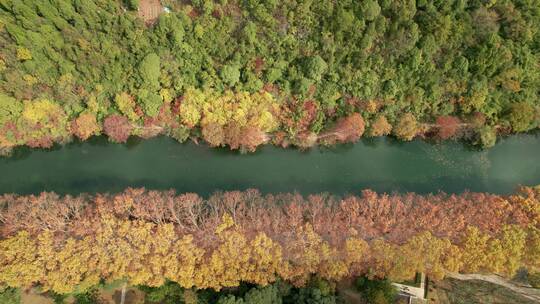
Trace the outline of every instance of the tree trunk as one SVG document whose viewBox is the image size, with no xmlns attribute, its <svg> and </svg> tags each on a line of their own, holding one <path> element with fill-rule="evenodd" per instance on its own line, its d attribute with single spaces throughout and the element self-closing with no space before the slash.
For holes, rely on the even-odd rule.
<svg viewBox="0 0 540 304">
<path fill-rule="evenodd" d="M 125 304 L 125 298 L 127 290 L 127 283 L 124 283 L 122 287 L 121 294 L 120 304 Z"/>
</svg>

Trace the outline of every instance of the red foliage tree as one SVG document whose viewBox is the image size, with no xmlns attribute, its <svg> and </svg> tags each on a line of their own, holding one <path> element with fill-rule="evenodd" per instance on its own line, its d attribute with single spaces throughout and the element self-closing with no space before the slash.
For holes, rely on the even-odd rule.
<svg viewBox="0 0 540 304">
<path fill-rule="evenodd" d="M 302 131 L 308 130 L 310 126 L 316 117 L 318 109 L 318 105 L 312 100 L 308 100 L 304 102 L 303 106 L 303 110 L 301 115 L 301 119 L 298 122 L 299 130 L 304 130 Z"/>
<path fill-rule="evenodd" d="M 475 226 L 485 233 L 495 233 L 508 224 L 515 224 L 523 227 L 540 222 L 540 215 L 537 210 L 540 199 L 540 192 L 532 188 L 523 188 L 520 193 L 508 196 L 503 196 L 481 193 L 465 193 L 457 195 L 378 194 L 369 190 L 364 190 L 361 196 L 349 196 L 341 199 L 330 195 L 315 194 L 306 197 L 296 194 L 261 195 L 257 190 L 219 192 L 205 200 L 195 194 L 176 195 L 174 191 L 151 191 L 130 188 L 119 194 L 86 195 L 61 197 L 53 193 L 44 193 L 38 196 L 0 195 L 0 234 L 6 236 L 21 230 L 32 232 L 47 230 L 63 232 L 68 235 L 93 234 L 93 222 L 98 221 L 105 215 L 121 219 L 141 220 L 158 224 L 173 223 L 179 234 L 189 233 L 201 236 L 201 242 L 209 241 L 205 235 L 212 234 L 224 213 L 231 215 L 235 222 L 247 231 L 264 232 L 274 239 L 282 239 L 304 224 L 311 224 L 315 231 L 332 244 L 340 244 L 352 235 L 368 240 L 383 237 L 392 243 L 401 244 L 418 234 L 427 231 L 435 235 L 457 241 L 462 238 L 468 226 Z"/>
<path fill-rule="evenodd" d="M 363 134 L 365 129 L 365 125 L 364 121 L 362 117 L 359 113 L 354 113 L 346 117 L 341 118 L 337 121 L 334 127 L 329 131 L 322 134 L 320 137 L 331 143 L 337 142 L 354 142 L 358 140 Z"/>
<path fill-rule="evenodd" d="M 440 139 L 445 140 L 454 137 L 459 129 L 461 123 L 460 119 L 454 116 L 439 116 L 436 121 L 436 122 L 438 129 L 437 135 Z"/>
<path fill-rule="evenodd" d="M 132 127 L 127 117 L 120 115 L 113 114 L 104 119 L 104 130 L 106 135 L 114 141 L 121 143 L 126 142 L 129 137 L 131 133 Z"/>
<path fill-rule="evenodd" d="M 26 143 L 29 147 L 34 148 L 48 148 L 52 147 L 54 143 L 54 139 L 52 137 L 48 136 L 40 136 L 42 137 L 34 138 L 29 138 Z"/>
<path fill-rule="evenodd" d="M 251 152 L 254 152 L 256 149 L 256 147 L 266 142 L 268 139 L 267 134 L 262 131 L 258 128 L 255 127 L 245 126 L 242 131 L 243 136 L 242 147 Z"/>
</svg>

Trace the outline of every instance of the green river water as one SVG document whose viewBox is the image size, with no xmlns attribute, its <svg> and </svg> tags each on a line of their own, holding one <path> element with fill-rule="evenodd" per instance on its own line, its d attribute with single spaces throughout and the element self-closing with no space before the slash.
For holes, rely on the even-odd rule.
<svg viewBox="0 0 540 304">
<path fill-rule="evenodd" d="M 459 143 L 430 144 L 419 140 L 407 143 L 399 142 L 389 138 L 365 140 L 353 145 L 342 145 L 330 148 L 316 148 L 306 151 L 265 146 L 254 153 L 244 155 L 224 149 L 212 149 L 202 145 L 180 144 L 169 138 L 161 137 L 148 140 L 131 139 L 126 145 L 108 143 L 104 138 L 98 137 L 84 143 L 74 143 L 51 150 L 17 149 L 12 157 L 0 158 L 0 193 L 38 193 L 42 191 L 51 191 L 74 194 L 84 192 L 117 192 L 127 187 L 146 187 L 150 189 L 175 189 L 179 192 L 194 192 L 204 195 L 220 190 L 241 190 L 249 188 L 257 188 L 264 192 L 292 192 L 309 193 L 330 192 L 335 194 L 358 193 L 362 189 L 368 188 L 381 192 L 415 192 L 424 193 L 441 191 L 459 193 L 466 190 L 499 193 L 510 193 L 519 185 L 540 185 L 540 136 L 528 134 L 512 136 L 500 140 L 496 146 L 486 151 L 474 151 Z"/>
</svg>

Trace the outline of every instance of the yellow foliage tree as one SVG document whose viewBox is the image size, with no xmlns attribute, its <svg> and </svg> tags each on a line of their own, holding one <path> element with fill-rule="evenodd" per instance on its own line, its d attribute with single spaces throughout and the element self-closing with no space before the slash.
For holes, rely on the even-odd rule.
<svg viewBox="0 0 540 304">
<path fill-rule="evenodd" d="M 373 137 L 379 136 L 383 136 L 388 135 L 392 131 L 392 127 L 384 115 L 379 115 L 372 123 L 370 127 L 370 136 L 375 136 Z"/>
<path fill-rule="evenodd" d="M 500 239 L 501 245 L 503 249 L 504 253 L 504 263 L 503 274 L 509 276 L 513 276 L 517 271 L 522 264 L 522 260 L 524 257 L 527 233 L 524 229 L 516 225 L 507 225 L 503 227 Z"/>
<path fill-rule="evenodd" d="M 38 258 L 38 253 L 36 240 L 29 235 L 27 231 L 21 231 L 14 236 L 4 240 L 0 240 L 0 285 L 6 285 L 12 287 L 23 287 L 27 288 L 38 282 L 42 279 L 44 270 L 44 265 Z"/>
<path fill-rule="evenodd" d="M 128 117 L 131 121 L 135 121 L 140 118 L 139 117 L 135 111 L 135 102 L 133 97 L 127 93 L 126 92 L 122 92 L 122 93 L 116 95 L 114 99 L 117 106 L 121 113 Z"/>
<path fill-rule="evenodd" d="M 348 269 L 349 269 L 354 273 L 360 272 L 362 265 L 362 263 L 367 261 L 368 257 L 368 253 L 369 247 L 368 243 L 362 239 L 356 238 L 351 237 L 346 240 L 345 245 L 345 260 Z"/>
<path fill-rule="evenodd" d="M 193 127 L 199 124 L 203 127 L 208 125 L 215 124 L 222 126 L 229 124 L 233 124 L 238 127 L 251 126 L 255 126 L 265 132 L 269 132 L 274 130 L 278 127 L 278 122 L 275 115 L 278 111 L 279 107 L 272 95 L 267 92 L 258 92 L 251 94 L 244 92 L 235 93 L 231 91 L 227 91 L 219 95 L 211 91 L 207 92 L 203 92 L 195 89 L 188 89 L 183 97 L 180 108 L 180 116 L 183 123 L 189 127 Z"/>
<path fill-rule="evenodd" d="M 19 47 L 18 46 L 16 55 L 18 60 L 22 61 L 31 60 L 32 58 L 32 56 L 31 51 L 24 47 Z"/>
<path fill-rule="evenodd" d="M 63 109 L 56 103 L 46 99 L 39 99 L 41 100 L 29 101 L 24 101 L 24 108 L 22 114 L 23 118 L 32 123 L 49 123 L 58 116 L 63 114 Z"/>
<path fill-rule="evenodd" d="M 461 255 L 458 247 L 451 244 L 450 240 L 437 238 L 433 236 L 430 232 L 425 232 L 412 238 L 405 246 L 407 252 L 418 261 L 417 266 L 417 271 L 426 272 L 432 277 L 436 279 L 442 279 L 445 275 L 445 271 L 456 272 L 461 268 Z"/>
<path fill-rule="evenodd" d="M 470 272 L 476 272 L 480 270 L 487 265 L 487 258 L 486 254 L 487 250 L 488 242 L 490 238 L 488 234 L 483 233 L 477 228 L 473 226 L 469 226 L 467 230 L 462 246 L 463 257 L 462 258 L 464 266 L 465 271 Z"/>
<path fill-rule="evenodd" d="M 526 264 L 533 269 L 540 270 L 540 229 L 533 226 L 528 228 L 528 232 L 526 242 L 524 257 Z"/>
<path fill-rule="evenodd" d="M 172 251 L 176 253 L 176 259 L 168 261 L 168 266 L 165 273 L 166 278 L 179 283 L 183 288 L 191 288 L 197 285 L 195 279 L 197 273 L 199 272 L 199 268 L 205 254 L 205 251 L 194 244 L 192 235 L 187 235 L 173 244 Z"/>
<path fill-rule="evenodd" d="M 417 135 L 419 127 L 415 117 L 410 113 L 404 113 L 399 119 L 399 120 L 393 129 L 394 134 L 400 139 L 407 141 L 411 140 Z"/>
<path fill-rule="evenodd" d="M 76 119 L 72 121 L 71 126 L 71 131 L 78 137 L 82 140 L 85 140 L 94 135 L 99 135 L 101 128 L 96 119 L 95 113 L 86 112 L 79 115 Z"/>
<path fill-rule="evenodd" d="M 261 285 L 269 284 L 277 279 L 276 275 L 279 271 L 283 263 L 282 256 L 281 246 L 275 243 L 263 233 L 259 233 L 250 243 L 250 260 L 248 264 L 249 270 L 247 276 L 247 281 L 248 281 Z"/>
<path fill-rule="evenodd" d="M 108 282 L 121 280 L 134 285 L 141 284 L 158 287 L 168 280 L 176 282 L 185 288 L 210 288 L 217 289 L 237 286 L 242 282 L 266 285 L 281 278 L 303 286 L 313 274 L 330 281 L 338 281 L 348 276 L 367 274 L 372 277 L 386 277 L 397 281 L 409 279 L 418 271 L 422 271 L 435 278 L 442 278 L 446 272 L 487 270 L 511 276 L 519 266 L 528 266 L 533 270 L 539 267 L 540 245 L 540 233 L 538 228 L 530 226 L 527 230 L 517 226 L 504 226 L 497 237 L 491 237 L 474 227 L 469 227 L 463 241 L 459 247 L 448 239 L 436 237 L 428 232 L 417 235 L 404 244 L 394 244 L 382 239 L 377 239 L 368 243 L 355 235 L 332 245 L 324 240 L 309 223 L 299 224 L 290 233 L 277 241 L 261 231 L 243 231 L 241 225 L 237 225 L 231 215 L 225 213 L 214 230 L 204 236 L 208 240 L 196 242 L 191 234 L 181 235 L 172 224 L 120 219 L 107 212 L 94 222 L 94 233 L 73 238 L 62 238 L 60 234 L 45 230 L 35 236 L 23 231 L 0 241 L 0 286 L 22 287 L 26 288 L 38 283 L 43 289 L 61 293 L 86 290 L 104 280 Z M 124 203 L 129 206 L 133 202 L 128 199 L 118 198 L 118 205 Z"/>
<path fill-rule="evenodd" d="M 23 102 L 22 121 L 23 127 L 22 129 L 26 131 L 26 137 L 30 140 L 44 138 L 48 138 L 52 140 L 58 140 L 69 136 L 67 118 L 67 116 L 62 107 L 55 102 L 45 99 L 39 99 L 32 101 L 27 100 Z M 39 125 L 39 129 L 35 127 Z"/>
</svg>

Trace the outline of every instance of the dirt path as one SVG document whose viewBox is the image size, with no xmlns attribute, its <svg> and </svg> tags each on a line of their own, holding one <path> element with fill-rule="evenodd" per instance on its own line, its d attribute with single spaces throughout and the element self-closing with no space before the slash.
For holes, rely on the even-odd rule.
<svg viewBox="0 0 540 304">
<path fill-rule="evenodd" d="M 354 283 L 355 279 L 351 278 L 347 278 L 337 283 L 336 288 L 337 292 L 342 300 L 343 300 L 345 304 L 363 304 L 366 302 L 362 298 L 359 292 L 355 290 Z"/>
<path fill-rule="evenodd" d="M 496 275 L 469 274 L 449 273 L 448 272 L 447 276 L 455 279 L 462 280 L 479 280 L 502 286 L 511 290 L 515 292 L 528 299 L 533 300 L 540 303 L 540 289 L 537 289 L 530 287 L 522 285 L 518 285 L 508 280 Z"/>
<path fill-rule="evenodd" d="M 160 0 L 141 0 L 139 6 L 138 15 L 144 20 L 147 25 L 154 23 L 162 12 L 163 8 L 160 2 Z"/>
<path fill-rule="evenodd" d="M 39 294 L 34 293 L 25 291 L 21 293 L 21 304 L 52 304 L 54 303 L 52 299 Z"/>
<path fill-rule="evenodd" d="M 340 289 L 339 292 L 346 304 L 359 304 L 364 303 L 364 301 L 361 297 L 358 292 L 352 289 L 348 288 L 344 289 Z"/>
</svg>

